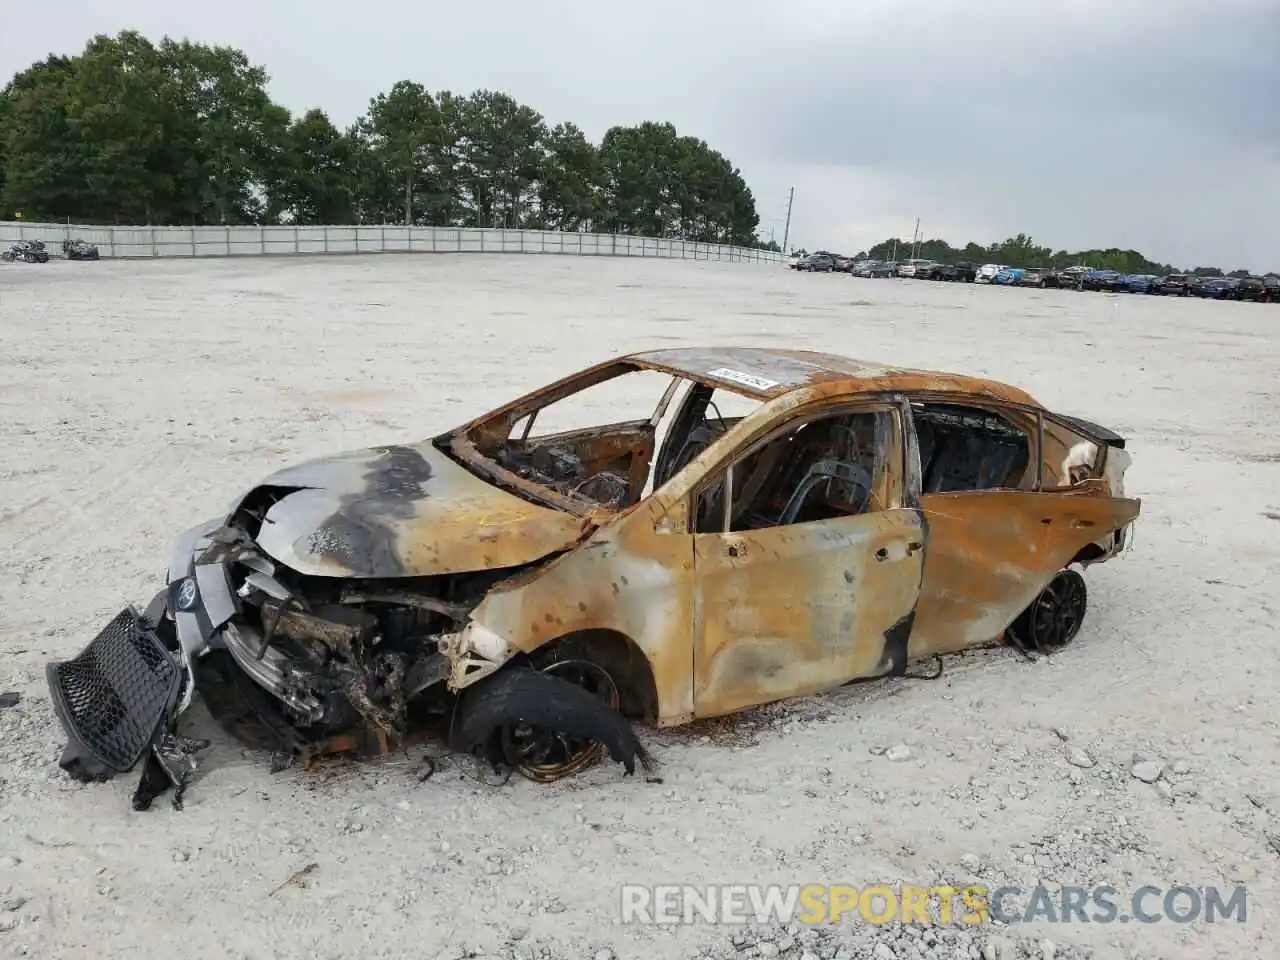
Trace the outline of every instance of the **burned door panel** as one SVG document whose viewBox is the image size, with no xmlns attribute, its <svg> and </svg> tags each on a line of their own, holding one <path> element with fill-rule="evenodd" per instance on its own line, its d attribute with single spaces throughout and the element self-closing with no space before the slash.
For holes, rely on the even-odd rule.
<svg viewBox="0 0 1280 960">
<path fill-rule="evenodd" d="M 1055 575 L 1088 544 L 1117 531 L 1139 515 L 1139 500 L 1091 495 L 1085 491 L 1059 493 L 999 490 L 924 495 L 922 505 L 930 536 L 919 603 L 909 645 L 912 658 L 967 648 L 995 641 Z"/>
<path fill-rule="evenodd" d="M 920 587 L 925 530 L 918 511 L 903 508 L 839 519 L 728 534 L 699 534 L 694 537 L 695 597 L 695 711 L 698 716 L 717 716 L 753 705 L 834 687 L 854 678 L 882 675 L 901 665 L 893 659 L 892 629 L 912 614 Z"/>
</svg>

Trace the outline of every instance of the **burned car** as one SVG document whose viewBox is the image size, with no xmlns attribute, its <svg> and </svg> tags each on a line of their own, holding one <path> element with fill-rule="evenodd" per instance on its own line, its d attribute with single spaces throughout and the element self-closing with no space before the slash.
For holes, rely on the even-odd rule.
<svg viewBox="0 0 1280 960">
<path fill-rule="evenodd" d="M 868 678 L 903 675 L 911 661 L 1006 640 L 1026 651 L 1052 652 L 1074 639 L 1087 609 L 1082 569 L 1124 551 L 1141 502 L 1125 496 L 1126 440 L 1102 426 L 1049 411 L 1020 389 L 990 380 L 879 365 L 816 352 L 727 347 L 647 351 L 599 363 L 428 440 L 344 453 L 283 469 L 235 500 L 228 512 L 177 537 L 164 586 L 146 608 L 124 608 L 76 658 L 47 667 L 53 703 L 69 738 L 60 765 L 73 776 L 96 781 L 144 765 L 135 806 L 188 779 L 201 743 L 180 735 L 176 722 L 198 692 L 216 716 L 248 717 L 290 756 L 385 753 L 434 723 L 454 748 L 539 781 L 557 779 L 610 755 L 630 772 L 651 762 L 631 722 L 670 727 Z M 616 388 L 623 401 L 598 399 Z"/>
</svg>

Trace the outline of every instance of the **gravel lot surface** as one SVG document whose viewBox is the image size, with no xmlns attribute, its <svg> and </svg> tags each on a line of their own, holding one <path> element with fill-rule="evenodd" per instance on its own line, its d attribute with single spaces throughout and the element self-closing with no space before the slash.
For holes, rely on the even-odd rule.
<svg viewBox="0 0 1280 960">
<path fill-rule="evenodd" d="M 373 256 L 356 258 L 16 265 L 0 267 L 0 688 L 21 700 L 0 710 L 0 955 L 19 956 L 636 958 L 997 958 L 1274 956 L 1280 848 L 1280 739 L 1274 662 L 1280 590 L 1280 307 L 809 275 L 758 265 L 533 257 Z M 614 764 L 548 787 L 518 779 L 492 787 L 472 761 L 449 758 L 422 784 L 419 756 L 270 774 L 265 758 L 219 739 L 180 812 L 162 800 L 147 814 L 129 809 L 134 777 L 88 787 L 69 782 L 55 766 L 62 740 L 44 686 L 44 662 L 75 654 L 124 603 L 147 600 L 160 582 L 173 535 L 215 513 L 267 472 L 312 455 L 430 435 L 530 388 L 612 354 L 649 347 L 727 343 L 821 348 L 866 358 L 996 377 L 1024 387 L 1048 405 L 1110 425 L 1132 441 L 1127 489 L 1145 501 L 1132 552 L 1090 572 L 1090 615 L 1074 646 L 1032 664 L 1005 649 L 950 659 L 940 681 L 886 681 L 761 709 L 735 723 L 644 735 L 660 762 L 661 785 L 625 777 Z M 620 883 L 932 883 L 975 878 L 990 885 L 1114 885 L 1125 896 L 1143 885 L 1248 886 L 1248 922 L 809 929 L 618 925 Z"/>
</svg>

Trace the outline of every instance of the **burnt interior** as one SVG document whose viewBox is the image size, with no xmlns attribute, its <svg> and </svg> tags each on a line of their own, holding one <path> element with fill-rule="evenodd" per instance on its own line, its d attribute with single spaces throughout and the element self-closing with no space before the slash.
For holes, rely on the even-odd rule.
<svg viewBox="0 0 1280 960">
<path fill-rule="evenodd" d="M 943 493 L 1019 487 L 1030 464 L 1030 442 L 1026 433 L 996 414 L 976 408 L 947 404 L 913 403 L 913 415 L 920 455 L 922 488 L 923 493 Z"/>
<path fill-rule="evenodd" d="M 776 438 L 734 465 L 728 530 L 734 532 L 831 519 L 863 513 L 872 507 L 876 477 L 882 468 L 891 428 L 890 416 L 884 412 L 853 412 L 808 422 Z M 721 477 L 698 496 L 695 514 L 695 532 L 722 532 L 725 528 L 726 477 Z"/>
<path fill-rule="evenodd" d="M 656 450 L 657 424 L 648 419 L 610 424 L 530 439 L 514 435 L 477 444 L 478 451 L 515 475 L 568 497 L 617 511 L 633 505 L 640 500 L 652 475 L 654 488 L 667 481 L 743 418 L 723 416 L 715 403 L 717 392 L 713 386 L 697 383 L 691 386 L 674 418 L 660 450 Z M 522 434 L 533 426 L 529 421 Z"/>
</svg>

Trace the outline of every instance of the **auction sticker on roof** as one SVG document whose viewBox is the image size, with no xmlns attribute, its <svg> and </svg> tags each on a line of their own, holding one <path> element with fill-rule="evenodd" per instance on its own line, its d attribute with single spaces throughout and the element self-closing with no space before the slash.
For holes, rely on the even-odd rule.
<svg viewBox="0 0 1280 960">
<path fill-rule="evenodd" d="M 734 370 L 730 368 L 718 368 L 711 371 L 707 375 L 721 380 L 739 383 L 760 390 L 767 390 L 779 386 L 779 381 L 763 378 L 747 373 Z"/>
</svg>

